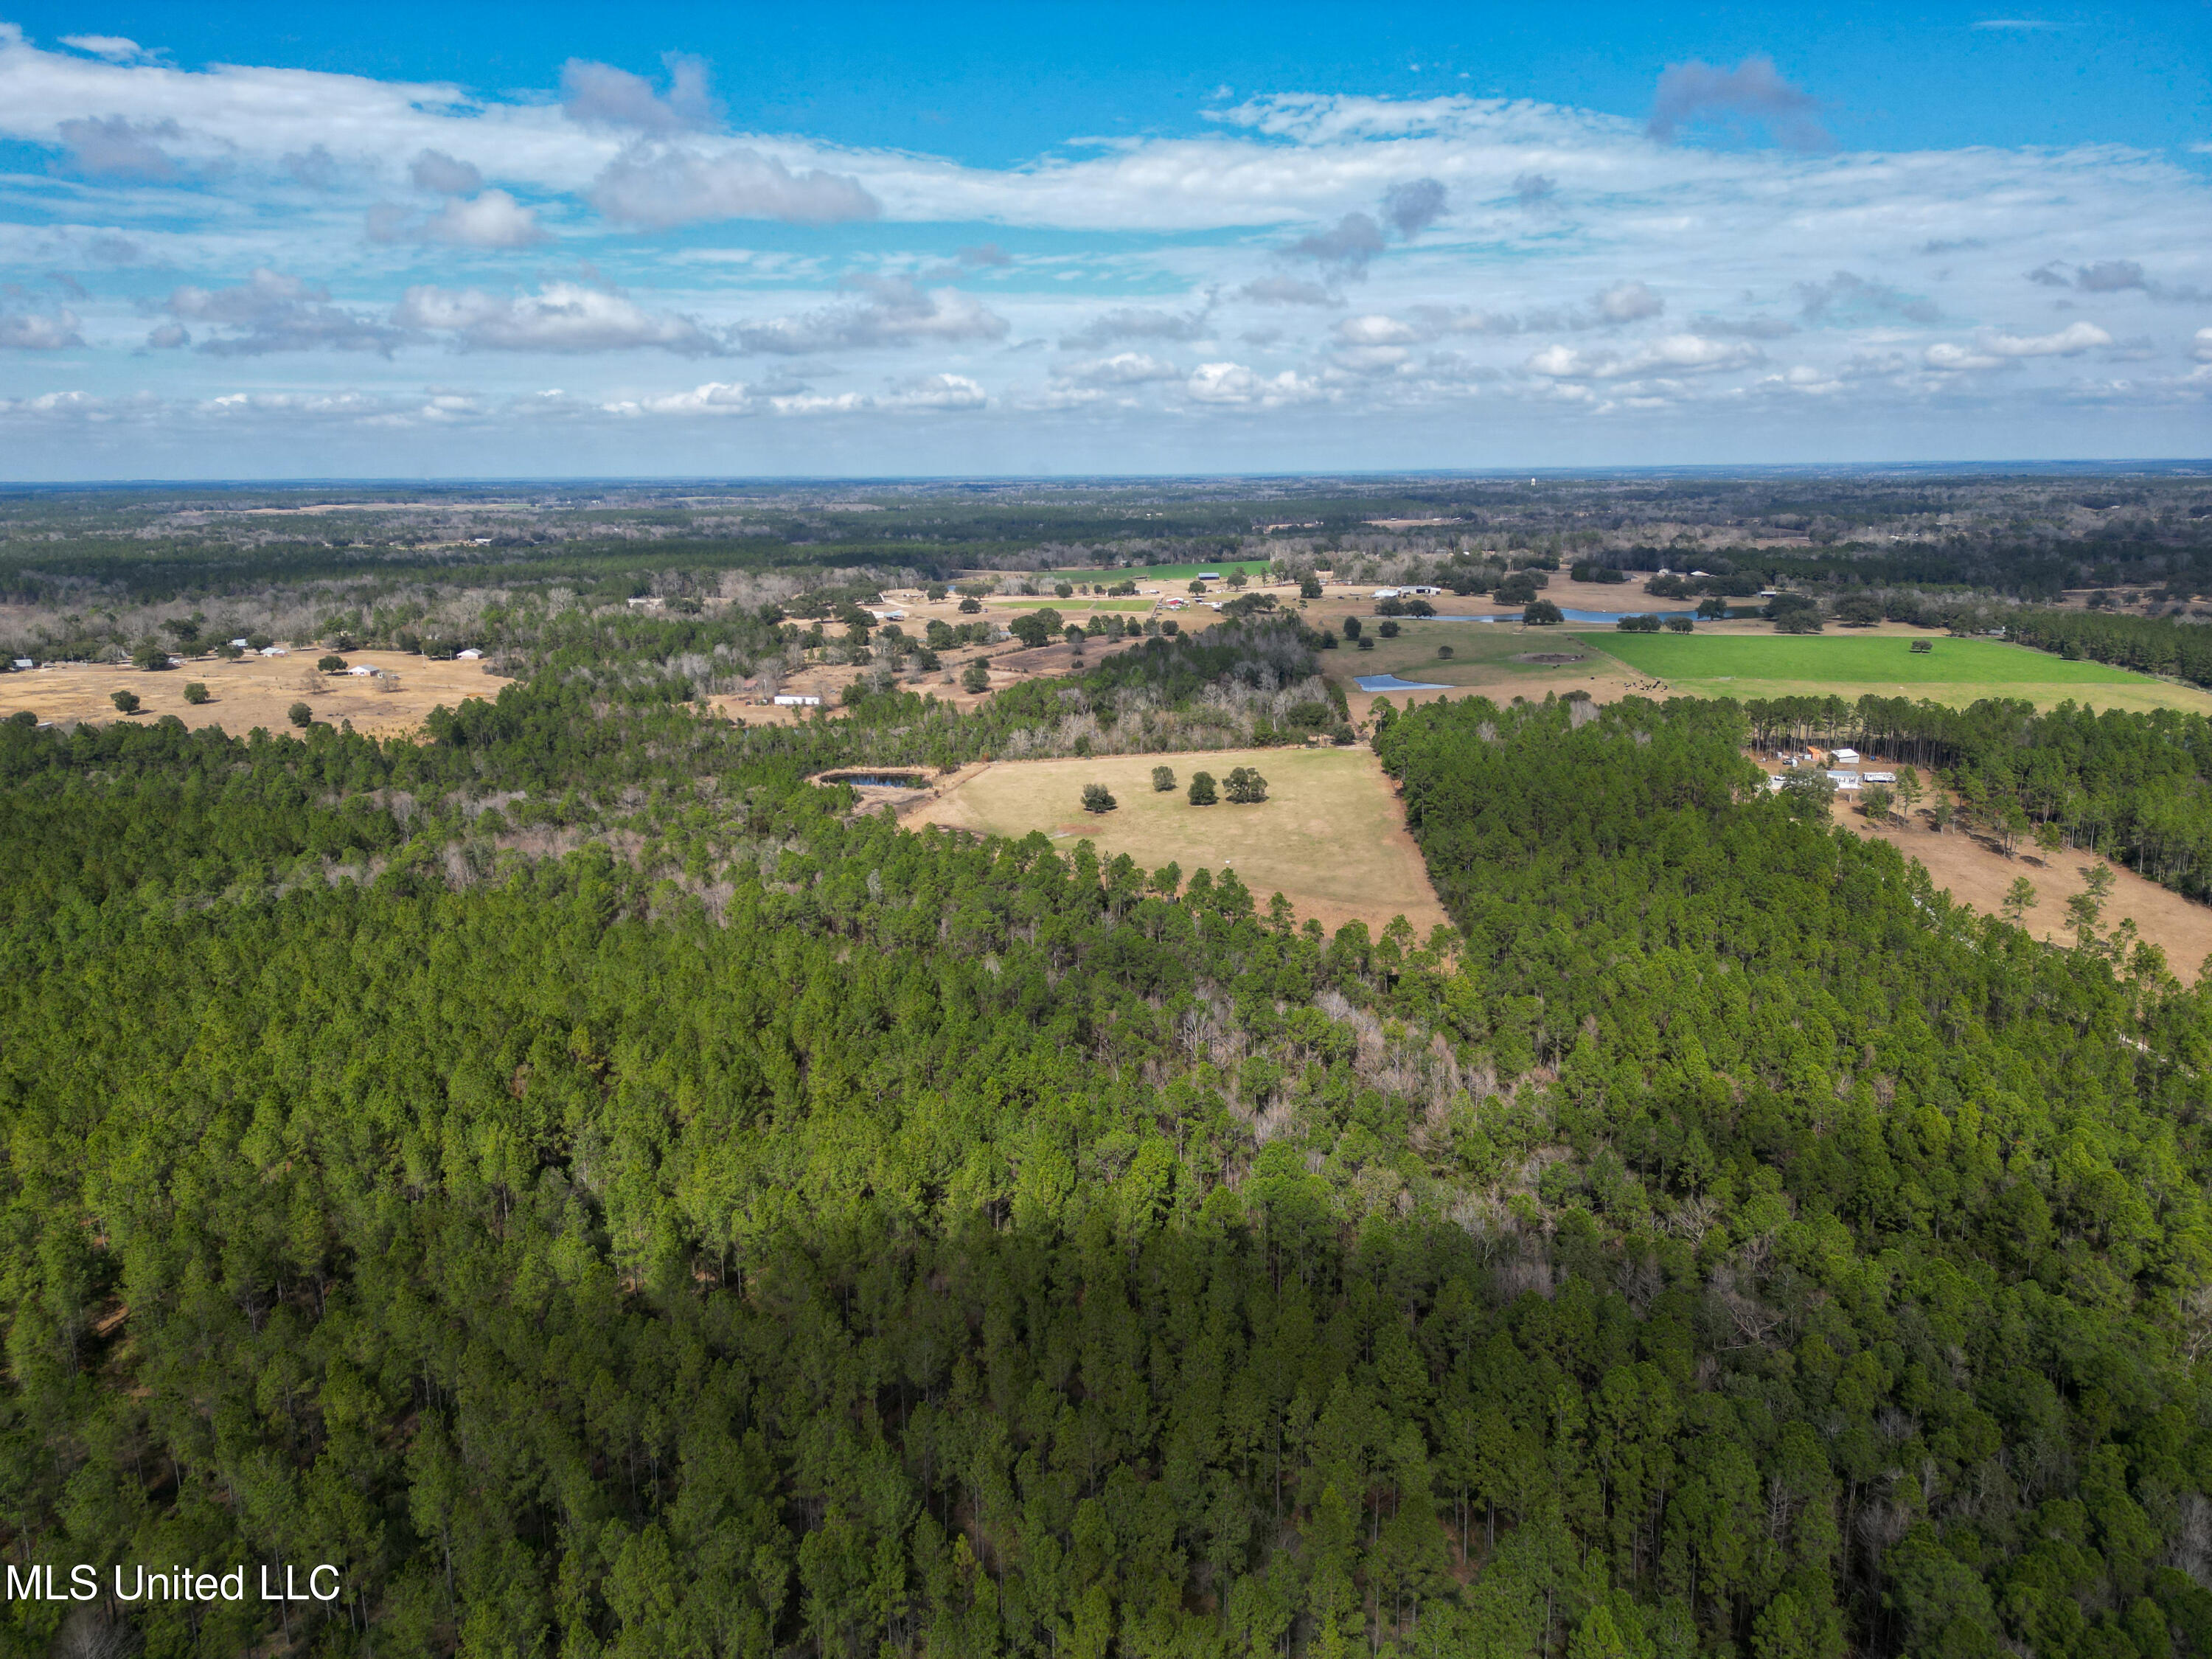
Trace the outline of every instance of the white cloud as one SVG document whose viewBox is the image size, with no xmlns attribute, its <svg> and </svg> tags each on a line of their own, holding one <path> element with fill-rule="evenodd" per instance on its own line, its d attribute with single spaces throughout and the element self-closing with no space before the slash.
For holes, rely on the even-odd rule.
<svg viewBox="0 0 2212 1659">
<path fill-rule="evenodd" d="M 2193 359 L 2199 362 L 2212 363 L 2212 326 L 2197 330 L 2194 338 Z"/>
<path fill-rule="evenodd" d="M 1921 359 L 1928 368 L 1949 373 L 1989 370 L 2008 367 L 2009 359 L 1977 350 L 1952 343 L 1938 343 L 1925 348 Z"/>
<path fill-rule="evenodd" d="M 76 50 L 118 64 L 133 64 L 149 60 L 152 55 L 137 43 L 125 37 L 92 33 L 63 35 L 61 43 Z"/>
<path fill-rule="evenodd" d="M 657 94 L 647 80 L 609 64 L 571 58 L 562 68 L 563 110 L 570 118 L 583 123 L 628 127 L 655 134 L 708 128 L 714 125 L 717 114 L 710 95 L 706 66 L 700 59 L 672 52 L 663 59 L 671 81 L 666 95 Z"/>
<path fill-rule="evenodd" d="M 1068 384 L 1102 388 L 1127 386 L 1182 379 L 1184 372 L 1171 362 L 1140 352 L 1125 351 L 1103 358 L 1058 366 L 1052 372 L 1054 380 Z"/>
<path fill-rule="evenodd" d="M 654 230 L 700 221 L 763 218 L 808 225 L 874 219 L 881 206 L 855 179 L 815 168 L 795 172 L 779 158 L 742 145 L 713 152 L 679 148 L 637 149 L 614 159 L 591 189 L 591 202 L 609 221 Z"/>
<path fill-rule="evenodd" d="M 2007 358 L 2071 356 L 2090 349 L 2112 345 L 2112 337 L 2104 329 L 2086 320 L 2075 322 L 2064 329 L 2047 335 L 2025 337 L 1987 331 L 1978 337 L 1983 350 Z"/>
<path fill-rule="evenodd" d="M 1522 365 L 1532 374 L 1561 380 L 1619 380 L 1657 374 L 1706 373 L 1743 368 L 1765 361 L 1758 347 L 1745 342 L 1712 339 L 1696 334 L 1686 333 L 1661 337 L 1632 351 L 1589 350 L 1556 343 L 1534 353 Z"/>
<path fill-rule="evenodd" d="M 1060 344 L 1067 349 L 1094 349 L 1121 340 L 1142 340 L 1186 343 L 1203 337 L 1211 331 L 1210 311 L 1203 309 L 1189 313 L 1171 313 L 1138 307 L 1119 307 L 1100 314 L 1062 338 Z"/>
<path fill-rule="evenodd" d="M 1230 361 L 1201 364 L 1193 372 L 1185 386 L 1188 395 L 1194 401 L 1206 404 L 1249 405 L 1267 408 L 1312 401 L 1322 394 L 1313 382 L 1287 369 L 1268 378 L 1247 367 Z"/>
<path fill-rule="evenodd" d="M 716 355 L 726 348 L 690 316 L 647 311 L 623 295 L 573 283 L 548 283 L 533 295 L 500 296 L 473 289 L 456 290 L 425 285 L 409 288 L 392 316 L 397 326 L 446 338 L 463 349 L 568 354 L 657 349 L 687 356 Z"/>
<path fill-rule="evenodd" d="M 76 170 L 89 175 L 166 182 L 180 177 L 180 166 L 156 141 L 182 137 L 174 121 L 166 120 L 140 125 L 118 115 L 64 119 L 54 130 L 61 143 L 70 151 Z"/>
<path fill-rule="evenodd" d="M 488 249 L 517 248 L 532 246 L 548 240 L 532 210 L 522 205 L 503 190 L 487 190 L 472 200 L 453 197 L 423 224 L 421 240 L 457 246 Z"/>
<path fill-rule="evenodd" d="M 0 313 L 0 349 L 44 351 L 81 346 L 84 343 L 78 332 L 82 320 L 70 310 L 62 309 L 52 314 L 21 313 Z"/>
<path fill-rule="evenodd" d="M 179 322 L 200 322 L 223 331 L 200 342 L 197 350 L 218 356 L 254 356 L 274 352 L 328 349 L 374 352 L 387 356 L 404 338 L 401 330 L 367 314 L 332 304 L 326 288 L 265 267 L 255 270 L 246 283 L 219 289 L 188 285 L 174 289 L 163 307 Z"/>
<path fill-rule="evenodd" d="M 848 280 L 846 286 L 860 297 L 810 313 L 740 325 L 734 332 L 738 344 L 744 350 L 793 356 L 844 349 L 989 341 L 1005 337 L 1009 323 L 965 294 L 949 289 L 925 290 L 907 278 L 860 277 Z"/>
<path fill-rule="evenodd" d="M 890 396 L 879 401 L 879 406 L 898 409 L 951 411 L 975 410 L 984 407 L 988 401 L 981 386 L 972 379 L 957 374 L 939 373 L 902 382 Z"/>
<path fill-rule="evenodd" d="M 1682 126 L 1720 116 L 1746 116 L 1765 125 L 1776 141 L 1794 149 L 1814 150 L 1829 149 L 1831 141 L 1817 118 L 1820 100 L 1784 80 L 1771 58 L 1754 52 L 1729 71 L 1695 60 L 1667 68 L 1659 79 L 1646 131 L 1660 143 L 1673 143 Z"/>
</svg>

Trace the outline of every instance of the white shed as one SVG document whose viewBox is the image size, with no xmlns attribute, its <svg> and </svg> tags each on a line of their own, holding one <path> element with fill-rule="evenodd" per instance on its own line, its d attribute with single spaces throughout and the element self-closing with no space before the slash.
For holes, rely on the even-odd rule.
<svg viewBox="0 0 2212 1659">
<path fill-rule="evenodd" d="M 817 695 L 783 693 L 776 695 L 772 700 L 774 705 L 781 707 L 819 707 L 823 699 Z"/>
<path fill-rule="evenodd" d="M 480 660 L 483 653 L 480 649 L 471 647 L 455 653 L 456 659 L 469 660 Z"/>
<path fill-rule="evenodd" d="M 1859 753 L 1854 750 L 1847 747 L 1835 749 L 1832 752 L 1832 759 L 1839 764 L 1856 765 L 1862 758 Z"/>
<path fill-rule="evenodd" d="M 378 676 L 382 670 L 365 665 L 356 665 L 349 667 L 346 672 L 349 676 L 363 678 Z"/>
<path fill-rule="evenodd" d="M 272 645 L 262 649 L 259 654 L 264 658 L 277 658 L 288 655 L 289 652 L 285 647 Z"/>
</svg>

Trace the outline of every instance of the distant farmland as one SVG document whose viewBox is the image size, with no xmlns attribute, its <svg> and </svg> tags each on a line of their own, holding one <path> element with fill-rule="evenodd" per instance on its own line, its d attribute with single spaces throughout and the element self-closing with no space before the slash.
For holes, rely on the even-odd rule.
<svg viewBox="0 0 2212 1659">
<path fill-rule="evenodd" d="M 1745 699 L 1794 696 L 1905 696 L 1959 705 L 1986 697 L 2018 697 L 2047 707 L 2069 698 L 2089 706 L 2141 709 L 2165 707 L 2212 712 L 2212 696 L 2103 663 L 2076 661 L 1997 640 L 1899 634 L 1796 635 L 1770 634 L 1629 635 L 1610 630 L 1580 632 L 1575 637 L 1677 693 Z M 1916 641 L 1932 647 L 1923 653 L 1911 650 Z"/>
</svg>

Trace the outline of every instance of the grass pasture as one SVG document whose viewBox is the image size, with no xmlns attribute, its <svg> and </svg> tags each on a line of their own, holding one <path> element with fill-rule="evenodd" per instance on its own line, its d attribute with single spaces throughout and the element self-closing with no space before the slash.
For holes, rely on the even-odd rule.
<svg viewBox="0 0 2212 1659">
<path fill-rule="evenodd" d="M 2047 708 L 2068 699 L 2091 707 L 2141 710 L 2165 707 L 2212 713 L 2212 697 L 2199 690 L 2103 664 L 2072 660 L 2002 641 L 1891 632 L 1790 635 L 1763 632 L 1628 635 L 1612 630 L 1565 634 L 1559 635 L 1619 660 L 1642 678 L 1659 680 L 1673 694 L 1744 699 L 1796 696 L 1904 696 L 1961 706 L 1984 698 L 2021 698 Z M 1911 652 L 1916 639 L 1933 647 L 1924 654 Z"/>
<path fill-rule="evenodd" d="M 1233 867 L 1263 910 L 1272 894 L 1281 890 L 1302 918 L 1313 917 L 1332 930 L 1355 918 L 1377 928 L 1402 913 L 1421 937 L 1446 919 L 1428 882 L 1418 847 L 1406 830 L 1393 787 L 1365 748 L 1258 750 L 995 763 L 981 767 L 905 821 L 911 827 L 931 823 L 1012 837 L 1042 830 L 1064 850 L 1081 839 L 1091 840 L 1104 858 L 1126 852 L 1149 872 L 1173 860 L 1188 878 L 1197 869 Z M 1237 765 L 1255 766 L 1269 781 L 1268 799 L 1256 805 L 1191 806 L 1183 791 L 1194 772 L 1204 769 L 1219 780 Z M 1091 781 L 1104 783 L 1120 803 L 1115 811 L 1093 816 L 1080 809 L 1081 788 Z M 1152 790 L 1150 772 L 1158 763 L 1173 768 L 1178 787 L 1164 794 Z"/>
</svg>

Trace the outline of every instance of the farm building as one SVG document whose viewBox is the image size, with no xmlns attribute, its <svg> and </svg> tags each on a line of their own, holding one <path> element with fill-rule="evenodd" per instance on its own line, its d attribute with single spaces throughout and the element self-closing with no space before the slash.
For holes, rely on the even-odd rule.
<svg viewBox="0 0 2212 1659">
<path fill-rule="evenodd" d="M 455 653 L 456 660 L 477 660 L 482 659 L 483 653 L 480 649 L 471 647 Z"/>
<path fill-rule="evenodd" d="M 12 668 L 17 672 L 28 672 L 36 666 L 35 661 L 29 658 L 16 658 L 12 660 Z"/>
<path fill-rule="evenodd" d="M 1894 772 L 1869 770 L 1863 773 L 1863 781 L 1868 784 L 1893 785 L 1897 780 Z"/>
<path fill-rule="evenodd" d="M 348 668 L 346 672 L 349 676 L 361 678 L 374 677 L 379 675 L 382 671 L 377 668 L 362 665 L 356 665 Z"/>
<path fill-rule="evenodd" d="M 773 696 L 772 702 L 776 707 L 819 707 L 823 700 L 818 695 L 806 694 L 781 693 Z"/>
<path fill-rule="evenodd" d="M 903 609 L 889 606 L 862 607 L 879 623 L 902 622 L 906 619 L 907 613 Z"/>
<path fill-rule="evenodd" d="M 1832 751 L 1832 758 L 1837 763 L 1842 765 L 1856 765 L 1861 759 L 1860 754 L 1854 750 L 1847 747 L 1840 747 Z"/>
<path fill-rule="evenodd" d="M 280 658 L 289 654 L 287 648 L 273 644 L 262 649 L 258 654 L 266 659 Z"/>
<path fill-rule="evenodd" d="M 1840 790 L 1856 790 L 1861 787 L 1862 778 L 1858 771 L 1847 769 L 1829 769 L 1825 775 Z"/>
</svg>

